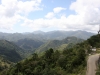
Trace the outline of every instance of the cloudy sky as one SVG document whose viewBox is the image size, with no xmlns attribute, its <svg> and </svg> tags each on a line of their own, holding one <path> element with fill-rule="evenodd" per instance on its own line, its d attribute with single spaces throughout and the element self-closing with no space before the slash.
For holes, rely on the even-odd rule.
<svg viewBox="0 0 100 75">
<path fill-rule="evenodd" d="M 97 33 L 96 32 L 98 31 L 100 22 L 100 0 L 0 0 L 0 32 L 6 32 L 10 33 L 21 32 L 19 33 L 26 32 L 31 32 L 39 30 L 44 31 L 62 30 L 67 30 L 65 31 L 74 30 L 84 30 Z"/>
</svg>

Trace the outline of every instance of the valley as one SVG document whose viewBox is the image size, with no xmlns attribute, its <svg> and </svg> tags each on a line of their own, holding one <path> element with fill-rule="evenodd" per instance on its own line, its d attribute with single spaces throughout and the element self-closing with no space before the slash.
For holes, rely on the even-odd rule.
<svg viewBox="0 0 100 75">
<path fill-rule="evenodd" d="M 99 48 L 100 40 L 99 40 L 97 35 L 92 34 L 88 32 L 87 33 L 83 31 L 80 33 L 84 34 L 82 32 L 86 33 L 84 36 L 88 34 L 90 34 L 87 36 L 91 38 L 87 38 L 81 37 L 83 38 L 78 37 L 78 33 L 80 35 L 79 33 L 73 32 L 73 35 L 71 32 L 70 35 L 66 34 L 65 36 L 67 35 L 69 36 L 65 37 L 62 38 L 62 33 L 59 31 L 61 34 L 59 34 L 55 35 L 53 34 L 56 32 L 48 32 L 48 34 L 43 32 L 37 32 L 31 35 L 31 33 L 26 33 L 18 35 L 15 34 L 11 34 L 9 35 L 11 36 L 7 37 L 9 34 L 6 34 L 6 35 L 2 33 L 2 37 L 3 36 L 7 38 L 3 38 L 2 39 L 0 35 L 0 55 L 3 60 L 6 60 L 5 63 L 2 61 L 1 62 L 2 64 L 7 66 L 7 67 L 1 70 L 0 75 L 3 75 L 5 72 L 5 75 L 25 75 L 42 75 L 44 74 L 49 75 L 53 74 L 57 75 L 60 74 L 66 75 L 66 74 L 70 75 L 75 74 L 83 74 L 81 73 L 85 74 L 83 70 L 84 69 L 86 68 L 86 58 L 89 53 L 91 53 L 90 46 L 92 46 L 98 48 Z M 39 35 L 37 36 L 39 37 L 46 35 L 44 39 L 43 37 L 40 39 L 35 37 L 37 37 L 35 35 Z M 14 40 L 13 38 L 12 40 L 12 36 L 13 35 Z M 77 37 L 74 35 L 77 34 Z M 54 37 L 51 37 L 52 34 Z M 65 32 L 64 31 L 63 36 Z M 13 66 L 15 67 L 10 67 Z M 14 38 L 15 36 L 16 38 Z M 76 68 L 77 66 L 77 70 Z M 33 36 L 34 34 L 34 37 Z M 50 36 L 47 36 L 48 35 Z M 18 36 L 18 39 L 17 37 Z"/>
<path fill-rule="evenodd" d="M 100 75 L 100 16 L 100 0 L 0 0 L 0 75 Z"/>
</svg>

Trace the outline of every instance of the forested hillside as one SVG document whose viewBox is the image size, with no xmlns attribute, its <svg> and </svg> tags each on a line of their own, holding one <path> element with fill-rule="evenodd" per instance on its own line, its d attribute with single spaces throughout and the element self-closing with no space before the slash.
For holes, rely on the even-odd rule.
<svg viewBox="0 0 100 75">
<path fill-rule="evenodd" d="M 0 74 L 1 75 L 1 73 L 4 74 L 2 73 L 6 73 L 5 72 L 8 68 L 12 66 L 13 63 L 12 62 L 7 60 L 8 59 L 4 59 L 1 55 L 0 57 Z"/>
<path fill-rule="evenodd" d="M 97 44 L 100 44 L 100 37 L 99 35 L 95 35 L 93 36 L 85 41 L 84 41 L 80 43 L 74 44 L 75 45 L 69 48 L 66 47 L 65 49 L 61 51 L 57 50 L 51 48 L 45 51 L 44 52 L 42 55 L 36 54 L 38 53 L 33 53 L 31 57 L 25 59 L 19 62 L 13 67 L 9 68 L 9 70 L 5 71 L 6 72 L 0 75 L 76 75 L 80 74 L 81 75 L 85 75 L 86 73 L 86 69 L 85 71 L 86 65 L 86 58 L 91 51 L 91 46 L 94 47 L 99 48 L 100 46 Z M 66 42 L 71 38 L 69 38 L 65 41 L 62 42 Z M 59 43 L 57 40 L 56 43 Z M 71 39 L 70 41 L 72 41 Z"/>
<path fill-rule="evenodd" d="M 23 50 L 16 45 L 11 42 L 10 42 L 6 40 L 0 40 L 0 75 L 4 75 L 5 71 L 9 69 L 13 64 L 18 62 L 21 61 L 24 53 Z"/>
<path fill-rule="evenodd" d="M 6 73 L 5 75 L 19 75 L 17 74 L 22 75 L 76 75 L 80 74 L 81 75 L 85 75 L 86 73 L 86 69 L 84 72 L 84 70 L 86 66 L 86 57 L 91 51 L 90 47 L 93 46 L 94 48 L 94 46 L 98 48 L 100 47 L 100 46 L 97 45 L 100 44 L 100 39 L 99 35 L 95 35 L 85 41 L 77 44 L 75 45 L 71 48 L 71 47 L 69 48 L 65 47 L 67 48 L 61 51 L 55 50 L 51 48 L 45 51 L 44 54 L 40 55 L 39 55 L 35 53 L 32 55 L 33 56 L 22 61 L 17 63 L 14 67 L 9 69 Z M 56 41 L 57 43 L 59 42 L 57 41 Z M 66 42 L 65 40 L 64 42 Z"/>
<path fill-rule="evenodd" d="M 50 50 L 45 51 L 44 55 L 40 56 L 40 57 L 35 53 L 31 56 L 33 57 L 29 59 L 25 59 L 25 60 L 20 62 L 16 64 L 16 66 L 10 69 L 7 73 L 7 75 L 64 75 L 68 74 L 69 75 L 83 73 L 83 70 L 86 65 L 86 63 L 85 56 L 86 56 L 85 52 L 83 48 L 79 48 L 75 47 L 73 48 L 62 51 L 62 52 L 61 54 L 58 50 L 54 51 L 53 49 L 48 49 Z"/>
<path fill-rule="evenodd" d="M 26 39 L 23 39 L 19 40 L 16 42 L 15 43 L 22 48 L 28 50 L 32 50 L 33 48 L 33 50 L 37 48 L 43 44 L 43 42 L 38 40 Z"/>
<path fill-rule="evenodd" d="M 65 38 L 70 36 L 72 37 L 74 36 L 79 37 L 85 39 L 86 39 L 93 35 L 94 34 L 89 32 L 83 31 L 51 31 L 47 32 L 39 31 L 34 31 L 36 32 L 26 33 L 4 33 L 0 32 L 0 39 L 2 40 L 6 40 L 12 42 L 21 48 L 17 50 L 18 53 L 24 58 L 25 58 L 31 54 L 35 52 L 42 52 L 50 48 L 52 48 L 56 50 L 61 50 L 65 48 L 67 47 L 65 46 L 70 47 L 74 45 L 75 44 L 71 45 L 73 44 L 64 43 L 63 41 L 63 43 L 60 41 L 59 40 L 63 40 Z M 77 38 L 75 41 L 77 42 Z M 69 41 L 67 42 L 71 42 L 73 41 Z M 66 41 L 65 39 L 64 41 Z M 58 44 L 57 42 L 58 41 Z"/>
<path fill-rule="evenodd" d="M 71 44 L 71 46 L 72 46 L 76 44 L 77 43 L 83 42 L 84 40 L 79 38 L 73 37 L 68 37 L 62 40 L 53 40 L 49 41 L 46 43 L 42 45 L 37 49 L 36 50 L 35 52 L 39 53 L 47 50 L 51 48 L 55 49 L 56 50 L 61 50 L 61 51 L 67 47 L 69 48 Z"/>
<path fill-rule="evenodd" d="M 95 47 L 100 48 L 100 33 L 99 35 L 95 35 L 91 37 L 89 37 L 91 38 L 87 40 L 92 47 Z"/>
<path fill-rule="evenodd" d="M 35 52 L 35 50 L 43 44 L 45 43 L 43 42 L 38 40 L 26 39 L 20 39 L 22 40 L 18 40 L 17 42 L 14 42 L 15 44 L 24 50 L 24 56 L 26 57 Z"/>
<path fill-rule="evenodd" d="M 0 40 L 0 56 L 1 56 L 6 59 L 12 62 L 17 62 L 21 60 L 22 59 L 21 54 L 22 56 L 21 52 L 22 54 L 22 49 L 20 48 L 16 45 L 8 41 L 4 40 Z"/>
</svg>

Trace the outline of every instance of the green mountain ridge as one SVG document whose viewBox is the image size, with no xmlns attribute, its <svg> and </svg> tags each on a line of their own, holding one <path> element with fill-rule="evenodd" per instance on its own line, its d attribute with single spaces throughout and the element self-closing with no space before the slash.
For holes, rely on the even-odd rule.
<svg viewBox="0 0 100 75">
<path fill-rule="evenodd" d="M 0 56 L 1 56 L 6 59 L 12 62 L 17 62 L 21 60 L 22 58 L 20 54 L 19 53 L 23 50 L 16 45 L 11 42 L 4 40 L 0 40 Z"/>
<path fill-rule="evenodd" d="M 38 40 L 44 41 L 47 40 L 61 40 L 67 37 L 72 36 L 77 37 L 83 39 L 87 39 L 91 36 L 95 34 L 94 33 L 83 31 L 79 30 L 81 31 L 50 31 L 48 32 L 36 31 L 32 33 L 4 33 L 0 32 L 0 39 L 2 40 L 6 40 L 16 42 L 19 40 L 27 38 L 27 39 Z"/>
<path fill-rule="evenodd" d="M 14 42 L 15 44 L 24 50 L 24 57 L 26 57 L 30 55 L 35 52 L 35 50 L 43 44 L 45 43 L 43 42 L 38 40 L 26 39 L 22 39 L 20 40 L 16 41 L 18 42 Z"/>
<path fill-rule="evenodd" d="M 51 48 L 55 49 L 56 50 L 61 50 L 67 47 L 69 45 L 67 44 L 73 43 L 74 44 L 79 43 L 83 41 L 83 39 L 81 39 L 74 37 L 68 37 L 62 40 L 53 40 L 46 43 L 39 47 L 35 52 L 38 53 L 42 52 Z"/>
<path fill-rule="evenodd" d="M 16 45 L 17 45 L 24 49 L 35 49 L 42 45 L 44 43 L 42 41 L 29 39 L 20 39 L 22 40 L 18 40 L 16 43 L 15 41 Z"/>
<path fill-rule="evenodd" d="M 39 56 L 40 55 L 35 53 L 31 55 L 33 56 L 17 63 L 14 67 L 11 68 L 3 74 L 8 75 L 67 75 L 65 74 L 70 75 L 80 75 L 78 74 L 85 75 L 86 73 L 86 69 L 85 71 L 86 66 L 86 62 L 88 54 L 92 53 L 91 52 L 90 48 L 91 46 L 93 47 L 100 48 L 100 37 L 99 35 L 95 35 L 86 40 L 80 43 L 75 44 L 74 46 L 70 48 L 66 48 L 60 52 L 61 51 L 56 50 L 51 48 L 45 51 L 43 55 Z M 68 42 L 66 43 L 70 42 L 70 43 L 74 41 L 70 39 L 74 38 L 73 39 L 75 40 L 78 39 L 74 37 L 72 37 L 68 38 L 70 37 L 66 38 L 62 41 L 65 43 Z M 55 44 L 59 45 L 58 43 L 63 40 L 55 40 L 50 42 L 51 44 L 55 43 Z"/>
</svg>

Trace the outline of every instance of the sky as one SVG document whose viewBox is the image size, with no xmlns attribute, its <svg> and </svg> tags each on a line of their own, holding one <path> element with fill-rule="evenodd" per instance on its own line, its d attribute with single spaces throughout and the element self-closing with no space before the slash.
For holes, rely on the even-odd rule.
<svg viewBox="0 0 100 75">
<path fill-rule="evenodd" d="M 74 31 L 79 30 L 83 30 L 96 33 L 99 29 L 100 19 L 100 0 L 0 0 L 0 32 L 12 33 L 16 33 L 16 32 L 20 33 L 27 32 L 31 32 L 40 30 L 46 32 L 56 30 Z"/>
</svg>

